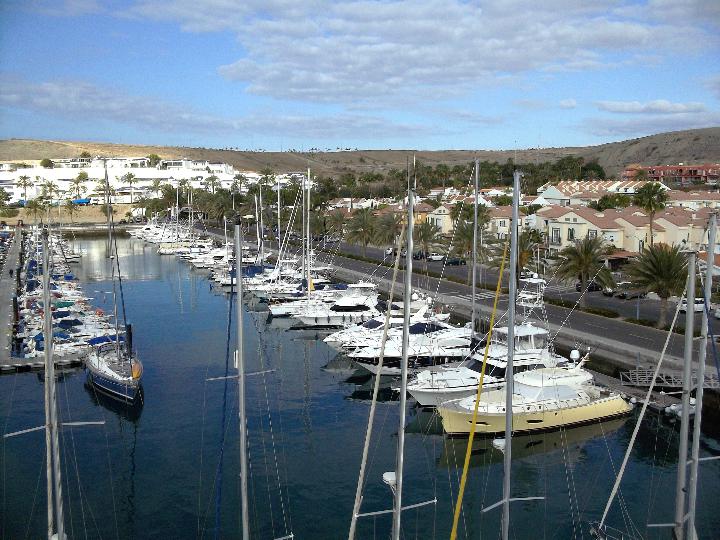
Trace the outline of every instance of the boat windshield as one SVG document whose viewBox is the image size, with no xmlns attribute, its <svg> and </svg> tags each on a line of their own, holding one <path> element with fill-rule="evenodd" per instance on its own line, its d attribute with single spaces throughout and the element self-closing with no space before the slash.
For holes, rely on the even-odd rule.
<svg viewBox="0 0 720 540">
<path fill-rule="evenodd" d="M 424 334 L 438 331 L 444 329 L 440 326 L 432 323 L 419 322 L 414 324 L 409 327 L 409 333 L 417 335 L 420 334 Z"/>
<path fill-rule="evenodd" d="M 380 321 L 375 319 L 371 319 L 367 321 L 362 325 L 365 328 L 370 329 L 374 329 L 383 326 L 383 323 Z"/>
</svg>

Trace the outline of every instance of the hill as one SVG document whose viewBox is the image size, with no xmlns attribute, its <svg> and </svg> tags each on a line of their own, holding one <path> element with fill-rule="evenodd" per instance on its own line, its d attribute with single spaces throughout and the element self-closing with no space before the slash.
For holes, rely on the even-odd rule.
<svg viewBox="0 0 720 540">
<path fill-rule="evenodd" d="M 450 166 L 467 163 L 475 158 L 503 163 L 516 156 L 519 163 L 551 161 L 570 155 L 583 157 L 587 161 L 596 160 L 610 175 L 616 175 L 628 165 L 635 163 L 645 165 L 720 162 L 720 127 L 663 133 L 597 146 L 510 150 L 453 150 L 431 151 L 395 150 L 365 150 L 311 153 L 307 152 L 256 152 L 199 148 L 138 145 L 123 145 L 108 143 L 12 139 L 0 141 L 0 161 L 28 161 L 46 158 L 64 158 L 75 157 L 85 150 L 93 155 L 120 156 L 143 156 L 153 153 L 165 158 L 188 158 L 230 163 L 240 170 L 259 170 L 268 166 L 276 172 L 300 171 L 310 166 L 316 173 L 328 175 L 350 170 L 358 172 L 386 171 L 392 168 L 404 169 L 407 157 L 414 153 L 421 162 L 434 166 L 442 162 Z"/>
</svg>

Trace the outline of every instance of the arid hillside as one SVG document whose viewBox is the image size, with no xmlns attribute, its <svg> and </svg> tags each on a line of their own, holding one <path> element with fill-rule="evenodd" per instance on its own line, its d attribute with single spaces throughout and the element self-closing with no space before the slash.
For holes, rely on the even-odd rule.
<svg viewBox="0 0 720 540">
<path fill-rule="evenodd" d="M 375 171 L 386 171 L 392 168 L 403 169 L 408 158 L 414 154 L 427 166 L 442 163 L 450 165 L 463 164 L 477 157 L 482 160 L 503 162 L 516 155 L 518 163 L 552 161 L 567 155 L 582 156 L 586 161 L 597 160 L 609 174 L 617 174 L 627 165 L 637 163 L 645 165 L 664 164 L 720 162 L 720 127 L 701 129 L 663 133 L 635 139 L 595 146 L 494 151 L 490 150 L 452 150 L 434 151 L 394 150 L 368 150 L 308 153 L 292 152 L 253 152 L 199 148 L 132 145 L 90 142 L 48 141 L 12 139 L 0 141 L 0 161 L 22 161 L 74 157 L 85 151 L 93 155 L 120 156 L 143 156 L 154 153 L 164 158 L 188 158 L 230 163 L 240 170 L 258 170 L 268 167 L 277 172 L 297 171 L 310 167 L 318 174 L 332 174 L 350 170 L 358 172 Z"/>
</svg>

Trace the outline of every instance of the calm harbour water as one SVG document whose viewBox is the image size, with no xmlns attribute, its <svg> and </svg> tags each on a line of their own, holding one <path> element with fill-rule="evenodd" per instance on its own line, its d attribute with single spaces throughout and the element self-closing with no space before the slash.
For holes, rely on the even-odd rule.
<svg viewBox="0 0 720 540">
<path fill-rule="evenodd" d="M 239 538 L 239 467 L 236 381 L 206 379 L 234 373 L 231 355 L 227 362 L 228 295 L 211 288 L 206 275 L 169 256 L 157 256 L 154 247 L 134 239 L 118 240 L 128 321 L 133 322 L 135 347 L 145 366 L 143 407 L 131 411 L 100 399 L 85 386 L 85 374 L 80 370 L 63 374 L 57 388 L 62 421 L 105 421 L 105 426 L 67 427 L 61 431 L 66 527 L 69 538 Z M 347 537 L 369 407 L 371 381 L 348 378 L 344 363 L 316 332 L 286 331 L 287 321 L 267 321 L 267 313 L 252 306 L 245 316 L 245 351 L 248 371 L 275 370 L 247 378 L 251 509 L 251 526 L 254 538 L 273 539 L 292 533 L 299 539 L 334 539 Z M 589 523 L 600 517 L 635 423 L 634 417 L 552 434 L 516 438 L 512 482 L 515 497 L 544 496 L 545 500 L 513 503 L 511 533 L 514 538 L 588 538 Z M 465 439 L 449 439 L 437 433 L 437 418 L 410 407 L 406 432 L 404 505 L 435 498 L 438 503 L 403 513 L 404 538 L 448 538 L 466 443 Z M 646 523 L 672 521 L 678 430 L 651 416 L 642 428 L 608 524 L 626 531 L 633 525 L 649 538 L 670 538 L 670 530 L 645 529 Z M 38 538 L 46 534 L 44 436 L 42 431 L 1 441 L 1 475 L 0 538 Z M 502 490 L 502 454 L 484 440 L 475 443 L 458 538 L 498 538 L 500 510 L 481 513 L 481 508 L 499 500 Z M 397 402 L 388 401 L 378 406 L 362 512 L 392 508 L 392 493 L 381 481 L 382 472 L 394 470 L 398 413 Z M 0 377 L 0 418 L 3 434 L 43 424 L 43 380 L 35 373 Z M 77 239 L 76 244 L 89 252 L 76 270 L 85 292 L 96 306 L 112 310 L 112 285 L 102 239 Z M 720 460 L 702 463 L 697 521 L 700 538 L 716 538 L 720 525 Z M 387 515 L 360 519 L 358 538 L 388 538 L 391 518 Z M 702 455 L 720 455 L 720 442 L 704 437 Z"/>
</svg>

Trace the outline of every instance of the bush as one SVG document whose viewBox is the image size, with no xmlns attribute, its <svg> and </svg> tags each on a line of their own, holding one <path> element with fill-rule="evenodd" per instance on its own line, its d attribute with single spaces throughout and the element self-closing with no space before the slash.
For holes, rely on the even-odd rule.
<svg viewBox="0 0 720 540">
<path fill-rule="evenodd" d="M 5 208 L 0 208 L 0 216 L 3 217 L 14 217 L 18 216 L 19 212 L 20 211 L 16 208 L 12 207 L 3 207 Z"/>
<path fill-rule="evenodd" d="M 606 317 L 611 318 L 619 318 L 619 313 L 613 310 L 601 308 L 589 307 L 581 308 L 582 311 L 589 313 Z"/>
<path fill-rule="evenodd" d="M 656 328 L 657 322 L 652 320 L 644 319 L 626 318 L 625 322 Z M 684 335 L 685 331 L 685 328 L 676 324 L 675 329 L 674 327 L 673 332 L 679 334 Z M 695 328 L 693 334 L 694 337 L 699 337 L 701 332 L 700 328 Z M 658 330 L 670 331 L 670 326 L 672 325 L 668 324 Z"/>
</svg>

